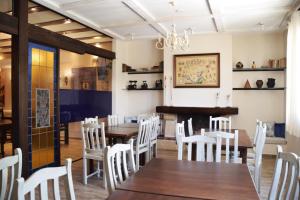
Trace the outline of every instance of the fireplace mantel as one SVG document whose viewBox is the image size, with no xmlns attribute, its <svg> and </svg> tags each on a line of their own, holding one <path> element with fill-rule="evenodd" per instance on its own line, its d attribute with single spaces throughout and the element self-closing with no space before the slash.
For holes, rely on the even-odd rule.
<svg viewBox="0 0 300 200">
<path fill-rule="evenodd" d="M 159 113 L 173 114 L 184 115 L 202 115 L 213 116 L 232 115 L 237 115 L 238 113 L 238 107 L 188 107 L 168 106 L 157 106 L 156 108 L 156 112 Z"/>
</svg>

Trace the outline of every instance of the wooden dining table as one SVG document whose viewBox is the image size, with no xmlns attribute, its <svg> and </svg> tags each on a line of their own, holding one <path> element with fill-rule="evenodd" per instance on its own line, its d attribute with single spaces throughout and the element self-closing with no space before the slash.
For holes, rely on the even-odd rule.
<svg viewBox="0 0 300 200">
<path fill-rule="evenodd" d="M 247 165 L 241 164 L 205 162 L 169 160 L 165 159 L 155 159 L 157 158 L 151 160 L 148 164 L 121 184 L 116 187 L 116 191 L 107 199 L 111 200 L 118 199 L 130 200 L 137 199 L 141 200 L 148 199 L 166 199 L 170 200 L 189 199 L 204 199 L 241 200 L 258 200 L 259 198 L 249 172 Z"/>
<path fill-rule="evenodd" d="M 113 126 L 107 127 L 105 129 L 105 136 L 109 139 L 109 143 L 113 143 L 113 140 L 116 139 L 121 139 L 123 144 L 131 138 L 138 135 L 138 124 L 136 123 L 124 123 L 126 124 L 121 124 L 117 126 Z"/>
</svg>

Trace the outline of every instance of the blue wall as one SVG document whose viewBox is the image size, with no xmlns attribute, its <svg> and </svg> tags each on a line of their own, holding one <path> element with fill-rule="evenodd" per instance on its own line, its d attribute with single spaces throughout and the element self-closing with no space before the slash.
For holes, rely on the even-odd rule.
<svg viewBox="0 0 300 200">
<path fill-rule="evenodd" d="M 84 90 L 80 90 L 60 89 L 60 108 L 61 116 L 60 123 L 80 121 L 87 117 L 96 117 L 94 116 L 103 117 L 107 117 L 107 115 L 111 114 L 112 110 L 112 95 L 111 91 L 106 91 Z"/>
</svg>

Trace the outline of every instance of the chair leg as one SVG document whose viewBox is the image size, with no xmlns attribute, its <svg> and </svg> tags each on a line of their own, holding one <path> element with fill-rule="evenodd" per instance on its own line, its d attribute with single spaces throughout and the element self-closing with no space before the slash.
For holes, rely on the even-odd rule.
<svg viewBox="0 0 300 200">
<path fill-rule="evenodd" d="M 107 185 L 106 174 L 106 168 L 103 160 L 103 185 L 104 189 L 107 189 Z"/>
<path fill-rule="evenodd" d="M 87 159 L 85 158 L 83 158 L 83 184 L 86 185 L 87 183 Z"/>
<path fill-rule="evenodd" d="M 149 153 L 147 151 L 145 154 L 145 164 L 144 164 L 145 166 L 147 162 L 148 163 L 150 159 L 149 158 Z M 151 151 L 151 147 L 150 146 L 148 151 Z"/>
<path fill-rule="evenodd" d="M 154 150 L 154 156 L 156 159 L 157 155 L 157 142 L 153 145 L 155 145 Z"/>
<path fill-rule="evenodd" d="M 100 178 L 100 161 L 97 161 L 97 177 Z"/>
<path fill-rule="evenodd" d="M 139 169 L 139 165 L 140 167 L 139 162 L 139 154 L 140 153 L 136 152 L 136 171 L 140 170 Z"/>
</svg>

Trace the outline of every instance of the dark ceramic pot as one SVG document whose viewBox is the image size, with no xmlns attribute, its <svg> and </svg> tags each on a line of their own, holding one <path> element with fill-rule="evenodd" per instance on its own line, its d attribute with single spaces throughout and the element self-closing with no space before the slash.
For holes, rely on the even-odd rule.
<svg viewBox="0 0 300 200">
<path fill-rule="evenodd" d="M 236 68 L 240 69 L 243 68 L 243 64 L 241 62 L 237 62 L 239 63 L 236 63 Z"/>
<path fill-rule="evenodd" d="M 267 84 L 268 88 L 274 88 L 275 84 L 275 79 L 273 78 L 268 78 Z"/>
<path fill-rule="evenodd" d="M 257 80 L 256 82 L 257 88 L 261 89 L 263 85 L 263 81 L 261 80 Z"/>
</svg>

